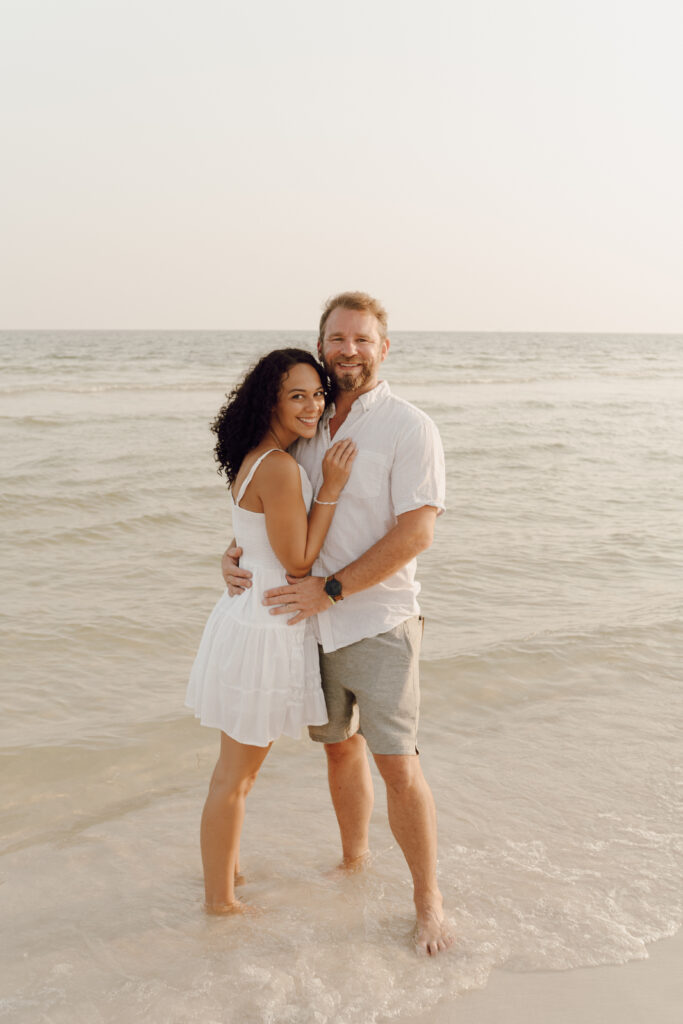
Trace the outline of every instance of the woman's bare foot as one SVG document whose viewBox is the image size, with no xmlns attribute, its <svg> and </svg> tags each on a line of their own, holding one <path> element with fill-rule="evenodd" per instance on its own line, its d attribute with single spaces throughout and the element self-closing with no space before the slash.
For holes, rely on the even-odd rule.
<svg viewBox="0 0 683 1024">
<path fill-rule="evenodd" d="M 442 907 L 438 905 L 424 907 L 418 911 L 414 935 L 415 948 L 418 953 L 425 953 L 432 956 L 449 948 L 453 945 L 455 938 L 450 922 L 444 916 Z"/>
</svg>

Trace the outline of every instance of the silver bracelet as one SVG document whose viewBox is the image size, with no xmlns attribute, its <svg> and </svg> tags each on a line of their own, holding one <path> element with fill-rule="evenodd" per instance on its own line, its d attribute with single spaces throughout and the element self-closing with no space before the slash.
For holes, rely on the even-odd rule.
<svg viewBox="0 0 683 1024">
<path fill-rule="evenodd" d="M 314 499 L 314 503 L 325 506 L 333 506 L 337 504 L 339 502 L 335 501 L 331 502 L 320 501 L 317 497 Z"/>
</svg>

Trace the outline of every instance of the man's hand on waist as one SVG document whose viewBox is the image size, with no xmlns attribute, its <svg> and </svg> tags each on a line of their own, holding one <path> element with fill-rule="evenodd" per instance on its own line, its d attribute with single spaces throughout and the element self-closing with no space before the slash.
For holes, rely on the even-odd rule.
<svg viewBox="0 0 683 1024">
<path fill-rule="evenodd" d="M 234 541 L 233 545 L 226 550 L 222 557 L 221 567 L 223 577 L 227 586 L 229 596 L 233 597 L 244 592 L 244 590 L 252 586 L 251 580 L 252 572 L 239 568 L 239 560 L 243 552 L 242 548 L 234 546 Z"/>
<path fill-rule="evenodd" d="M 278 615 L 295 613 L 293 618 L 288 619 L 287 625 L 292 625 L 296 624 L 331 607 L 331 602 L 324 590 L 324 577 L 310 576 L 302 578 L 287 576 L 288 586 L 271 589 L 264 593 L 263 605 L 271 607 L 271 614 Z"/>
</svg>

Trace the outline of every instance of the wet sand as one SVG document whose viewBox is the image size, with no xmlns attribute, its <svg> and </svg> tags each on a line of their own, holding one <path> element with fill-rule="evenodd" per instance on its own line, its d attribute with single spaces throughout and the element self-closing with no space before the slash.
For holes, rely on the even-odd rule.
<svg viewBox="0 0 683 1024">
<path fill-rule="evenodd" d="M 484 989 L 468 993 L 456 1001 L 444 1001 L 423 1015 L 400 1018 L 402 1024 L 491 1024 L 612 1024 L 680 1024 L 683 1019 L 683 930 L 674 937 L 648 946 L 649 958 L 620 965 L 562 971 L 548 971 L 520 973 L 494 969 Z"/>
</svg>

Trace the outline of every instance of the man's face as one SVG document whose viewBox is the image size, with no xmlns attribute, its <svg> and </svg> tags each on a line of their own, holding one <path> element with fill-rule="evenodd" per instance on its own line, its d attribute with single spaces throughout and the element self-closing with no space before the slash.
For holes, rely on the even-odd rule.
<svg viewBox="0 0 683 1024">
<path fill-rule="evenodd" d="M 340 391 L 363 393 L 377 386 L 379 366 L 389 351 L 389 340 L 381 338 L 378 322 L 373 314 L 363 311 L 351 310 L 338 307 L 330 315 L 326 323 L 324 336 L 318 350 L 319 357 Z"/>
</svg>

